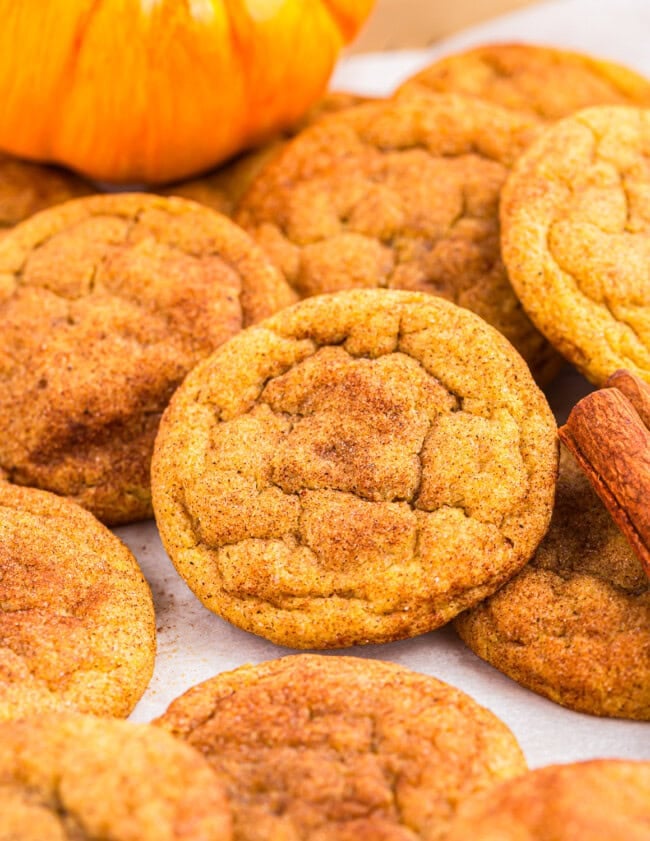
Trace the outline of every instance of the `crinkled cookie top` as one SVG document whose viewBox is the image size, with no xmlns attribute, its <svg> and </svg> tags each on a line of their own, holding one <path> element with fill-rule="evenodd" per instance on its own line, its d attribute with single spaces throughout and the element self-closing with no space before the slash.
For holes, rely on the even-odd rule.
<svg viewBox="0 0 650 841">
<path fill-rule="evenodd" d="M 505 334 L 527 361 L 542 383 L 557 371 L 557 356 L 533 327 L 512 290 L 500 254 L 498 208 L 501 188 L 513 163 L 538 132 L 538 121 L 465 96 L 422 94 L 418 96 L 363 105 L 340 112 L 305 130 L 264 168 L 242 200 L 236 220 L 255 237 L 301 297 L 353 288 L 387 288 L 429 292 L 471 309 Z"/>
<path fill-rule="evenodd" d="M 617 369 L 627 368 L 650 383 L 650 111 L 622 106 L 605 106 L 584 110 L 551 126 L 520 159 L 504 188 L 501 207 L 503 254 L 513 286 L 534 323 L 547 337 L 586 377 L 599 386 Z"/>
<path fill-rule="evenodd" d="M 555 421 L 523 361 L 500 334 L 469 312 L 434 296 L 396 291 L 356 290 L 307 300 L 246 331 L 198 366 L 175 394 L 157 439 L 152 475 L 156 517 L 164 544 L 177 568 L 205 605 L 236 624 L 281 644 L 303 647 L 333 647 L 412 636 L 437 626 L 493 591 L 531 556 L 547 527 L 553 501 L 557 458 Z"/>
<path fill-rule="evenodd" d="M 150 516 L 149 462 L 160 416 L 174 390 L 193 365 L 244 326 L 271 314 L 293 298 L 282 278 L 245 233 L 227 219 L 193 202 L 151 195 L 119 194 L 84 198 L 44 211 L 14 229 L 0 243 L 0 429 L 0 465 L 13 481 L 71 496 L 111 525 Z"/>
<path fill-rule="evenodd" d="M 223 780 L 233 811 L 236 841 L 288 839 L 295 841 L 351 841 L 355 839 L 381 839 L 385 841 L 436 841 L 443 838 L 459 804 L 474 793 L 485 790 L 526 771 L 525 760 L 512 734 L 500 720 L 456 688 L 395 664 L 360 658 L 299 655 L 240 668 L 197 685 L 172 703 L 167 712 L 155 722 L 199 750 Z"/>
<path fill-rule="evenodd" d="M 460 636 L 477 654 L 525 686 L 571 708 L 598 715 L 650 720 L 650 583 L 640 561 L 568 451 L 563 449 L 554 511 L 549 530 L 532 559 L 518 575 L 488 599 L 455 619 Z"/>
</svg>

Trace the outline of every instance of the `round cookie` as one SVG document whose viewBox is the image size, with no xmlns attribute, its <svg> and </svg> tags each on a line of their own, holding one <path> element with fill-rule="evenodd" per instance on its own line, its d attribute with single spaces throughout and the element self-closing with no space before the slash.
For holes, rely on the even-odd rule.
<svg viewBox="0 0 650 841">
<path fill-rule="evenodd" d="M 243 327 L 266 316 L 291 300 L 291 293 L 279 274 L 245 233 L 227 219 L 193 202 L 150 195 L 125 194 L 92 196 L 46 210 L 16 227 L 0 243 L 0 440 L 0 464 L 12 482 L 39 487 L 72 497 L 110 525 L 151 516 L 149 465 L 159 418 L 174 390 L 194 364 Z"/>
<path fill-rule="evenodd" d="M 521 572 L 490 598 L 455 619 L 456 628 L 463 641 L 483 659 L 528 688 L 570 708 L 598 715 L 650 720 L 650 584 L 639 561 L 570 454 L 563 447 L 554 514 L 548 532 L 534 556 Z"/>
<path fill-rule="evenodd" d="M 152 676 L 156 646 L 154 609 L 151 593 L 133 555 L 121 541 L 86 511 L 72 502 L 49 493 L 0 481 L 0 720 L 38 714 L 43 710 L 66 707 L 101 715 L 126 716 L 134 708 Z"/>
<path fill-rule="evenodd" d="M 355 839 L 441 839 L 460 802 L 476 792 L 485 790 L 526 771 L 525 760 L 513 736 L 501 721 L 462 692 L 435 679 L 391 663 L 358 658 L 299 655 L 236 669 L 195 686 L 171 704 L 167 712 L 154 722 L 201 751 L 223 781 L 233 810 L 235 841 L 288 838 L 304 841 L 351 841 Z"/>
<path fill-rule="evenodd" d="M 409 637 L 435 628 L 494 591 L 527 561 L 545 532 L 551 515 L 557 459 L 556 426 L 546 402 L 521 358 L 500 334 L 472 313 L 433 295 L 386 290 L 355 290 L 309 299 L 238 335 L 194 369 L 176 393 L 162 420 L 152 464 L 154 508 L 162 541 L 180 574 L 206 606 L 234 624 L 281 644 L 299 648 L 337 647 Z"/>
<path fill-rule="evenodd" d="M 283 137 L 290 137 L 302 128 L 329 114 L 338 112 L 368 100 L 352 93 L 342 92 L 330 92 L 311 108 L 296 128 L 273 140 L 238 157 L 216 170 L 202 176 L 167 186 L 157 191 L 164 195 L 176 195 L 196 201 L 229 216 L 233 215 L 242 197 L 265 166 L 284 146 Z"/>
<path fill-rule="evenodd" d="M 650 822 L 650 763 L 610 759 L 544 767 L 502 784 L 461 804 L 458 817 L 444 841 L 551 841 L 647 841 Z"/>
<path fill-rule="evenodd" d="M 399 93 L 417 92 L 423 89 L 437 93 L 458 93 L 479 98 L 545 121 L 555 121 L 585 107 L 608 104 L 634 105 L 650 107 L 650 81 L 623 66 L 576 52 L 523 43 L 486 44 L 485 45 L 438 60 L 406 81 L 399 89 Z"/>
<path fill-rule="evenodd" d="M 355 287 L 382 287 L 430 292 L 472 310 L 503 332 L 525 358 L 542 384 L 558 371 L 558 357 L 531 324 L 511 288 L 500 256 L 498 206 L 501 188 L 514 161 L 537 133 L 537 122 L 497 107 L 464 97 L 423 95 L 402 100 L 367 104 L 341 112 L 305 130 L 265 167 L 241 202 L 236 219 L 262 245 L 298 293 L 303 297 Z"/>
<path fill-rule="evenodd" d="M 206 761 L 195 751 L 156 727 L 73 714 L 45 714 L 32 719 L 0 724 L 0 798 L 2 802 L 0 841 L 80 841 L 84 839 L 110 839 L 114 841 L 232 841 L 232 818 L 222 785 Z"/>
<path fill-rule="evenodd" d="M 650 111 L 620 106 L 604 106 L 585 110 L 552 125 L 520 159 L 503 189 L 501 207 L 503 255 L 513 287 L 533 321 L 559 351 L 592 382 L 600 386 L 616 369 L 627 368 L 650 383 Z"/>
<path fill-rule="evenodd" d="M 78 176 L 65 170 L 32 163 L 0 153 L 0 237 L 10 228 L 37 212 L 75 197 L 86 195 L 93 192 L 92 187 Z"/>
</svg>

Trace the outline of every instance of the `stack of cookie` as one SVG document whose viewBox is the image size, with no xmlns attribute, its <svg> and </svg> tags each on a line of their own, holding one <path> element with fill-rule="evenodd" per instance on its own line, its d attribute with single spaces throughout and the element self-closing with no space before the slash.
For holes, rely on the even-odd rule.
<svg viewBox="0 0 650 841">
<path fill-rule="evenodd" d="M 388 663 L 304 654 L 218 676 L 176 700 L 154 730 L 84 716 L 128 716 L 150 679 L 156 649 L 152 595 L 131 553 L 104 527 L 155 516 L 163 542 L 179 573 L 206 606 L 240 627 L 291 648 L 333 648 L 413 637 L 453 620 L 467 645 L 521 683 L 569 707 L 601 715 L 650 719 L 650 586 L 642 566 L 566 451 L 558 462 L 557 426 L 542 391 L 567 359 L 598 386 L 622 366 L 650 381 L 650 323 L 647 319 L 650 201 L 650 83 L 623 68 L 573 54 L 531 46 L 486 47 L 435 63 L 384 102 L 334 96 L 288 137 L 210 176 L 152 194 L 82 195 L 94 189 L 72 176 L 2 158 L 0 166 L 0 252 L 0 720 L 0 782 L 11 838 L 76 837 L 223 839 L 463 839 L 493 820 L 499 837 L 534 837 L 543 824 L 576 825 L 586 837 L 631 837 L 649 821 L 650 771 L 644 764 L 603 763 L 526 775 L 522 753 L 506 726 L 454 688 Z M 615 807 L 619 781 L 631 787 L 624 824 L 587 815 L 581 797 L 562 799 L 551 818 L 538 803 L 567 781 L 599 791 Z M 116 755 L 128 756 L 138 784 L 126 793 L 119 787 L 127 766 L 111 769 Z M 162 732 L 163 728 L 198 749 L 203 759 Z"/>
</svg>

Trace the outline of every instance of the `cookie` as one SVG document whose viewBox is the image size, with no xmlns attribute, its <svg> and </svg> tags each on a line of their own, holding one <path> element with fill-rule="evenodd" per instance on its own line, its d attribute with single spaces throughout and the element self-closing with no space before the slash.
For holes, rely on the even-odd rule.
<svg viewBox="0 0 650 841">
<path fill-rule="evenodd" d="M 399 89 L 399 94 L 428 90 L 437 93 L 458 93 L 479 98 L 527 115 L 551 122 L 584 108 L 596 105 L 615 104 L 650 107 L 650 81 L 623 66 L 574 52 L 529 44 L 506 43 L 485 45 L 438 60 L 406 81 Z"/>
<path fill-rule="evenodd" d="M 196 363 L 244 326 L 272 313 L 291 299 L 290 290 L 262 252 L 232 222 L 193 202 L 149 195 L 125 194 L 87 197 L 46 210 L 16 227 L 0 243 L 0 443 L 0 466 L 14 483 L 39 487 L 72 497 L 108 524 L 123 523 L 151 516 L 149 465 L 159 418 L 173 391 Z"/>
<path fill-rule="evenodd" d="M 151 592 L 131 552 L 89 513 L 72 502 L 46 492 L 14 486 L 0 480 L 0 720 L 38 714 L 42 710 L 66 707 L 100 715 L 126 716 L 133 709 L 152 676 L 156 646 L 154 609 Z"/>
<path fill-rule="evenodd" d="M 89 194 L 93 192 L 92 186 L 73 173 L 57 168 L 44 166 L 22 160 L 0 153 L 0 238 L 4 235 L 5 231 L 39 211 L 72 198 Z"/>
<path fill-rule="evenodd" d="M 305 130 L 266 166 L 243 199 L 236 219 L 263 247 L 302 297 L 357 287 L 383 287 L 435 293 L 474 311 L 506 335 L 534 370 L 540 382 L 546 382 L 558 371 L 558 358 L 529 321 L 512 290 L 500 256 L 498 207 L 501 188 L 513 163 L 536 134 L 535 122 L 492 105 L 463 97 L 424 95 L 407 99 L 362 105 L 336 114 Z"/>
<path fill-rule="evenodd" d="M 570 454 L 563 448 L 555 509 L 549 530 L 530 563 L 493 596 L 455 619 L 455 625 L 462 639 L 478 655 L 522 685 L 574 710 L 598 715 L 650 720 L 650 585 L 642 565 L 592 489 L 589 482 Z"/>
<path fill-rule="evenodd" d="M 349 841 L 353 839 L 441 839 L 460 802 L 475 792 L 486 790 L 525 771 L 525 760 L 513 736 L 501 721 L 462 692 L 435 679 L 391 663 L 358 658 L 299 655 L 241 668 L 218 676 L 195 687 L 173 702 L 165 714 L 154 722 L 195 747 L 207 759 L 223 781 L 232 807 L 236 841 L 289 838 L 304 841 Z"/>
<path fill-rule="evenodd" d="M 108 839 L 118 841 L 232 841 L 232 819 L 222 785 L 206 761 L 195 751 L 156 727 L 73 714 L 47 714 L 23 721 L 0 724 L 0 786 L 2 806 L 0 841 L 63 841 L 67 839 Z"/>
<path fill-rule="evenodd" d="M 550 766 L 532 771 L 466 801 L 460 807 L 458 817 L 444 841 L 542 841 L 648 841 L 650 820 L 650 763 L 610 759 Z"/>
<path fill-rule="evenodd" d="M 650 383 L 650 238 L 648 234 L 650 219 L 650 111 L 621 106 L 605 106 L 584 110 L 551 126 L 520 159 L 503 190 L 501 208 L 503 253 L 513 287 L 534 323 L 563 355 L 592 382 L 600 386 L 616 369 L 627 368 Z"/>
<path fill-rule="evenodd" d="M 305 126 L 311 124 L 322 117 L 359 104 L 367 99 L 351 93 L 343 92 L 331 92 L 310 109 L 296 129 L 242 155 L 211 173 L 162 188 L 158 191 L 164 195 L 176 195 L 196 201 L 229 216 L 233 215 L 241 199 L 249 187 L 264 167 L 284 146 L 283 137 L 289 137 Z"/>
<path fill-rule="evenodd" d="M 354 290 L 306 300 L 241 333 L 196 367 L 176 393 L 162 421 L 151 469 L 155 512 L 162 540 L 179 573 L 207 607 L 239 626 L 281 644 L 299 648 L 338 647 L 410 637 L 438 626 L 495 590 L 527 561 L 545 532 L 551 512 L 557 459 L 555 421 L 521 358 L 498 332 L 468 311 L 431 295 L 383 290 Z"/>
</svg>

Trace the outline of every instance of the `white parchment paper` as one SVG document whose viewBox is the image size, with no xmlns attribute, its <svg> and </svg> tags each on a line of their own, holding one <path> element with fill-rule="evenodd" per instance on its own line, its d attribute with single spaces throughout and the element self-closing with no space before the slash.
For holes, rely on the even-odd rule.
<svg viewBox="0 0 650 841">
<path fill-rule="evenodd" d="M 650 758 L 650 724 L 599 718 L 571 712 L 522 688 L 476 657 L 460 642 L 450 627 L 413 639 L 380 646 L 369 646 L 335 652 L 394 661 L 458 686 L 508 723 L 522 746 L 531 767 L 597 757 Z M 487 41 L 523 40 L 579 49 L 620 61 L 650 75 L 650 2 L 646 0 L 557 0 L 535 6 L 466 31 L 430 50 L 356 56 L 340 63 L 331 86 L 376 95 L 389 94 L 397 83 L 438 56 Z M 152 588 L 157 611 L 158 653 L 153 681 L 130 718 L 145 722 L 162 713 L 172 699 L 196 683 L 225 670 L 282 656 L 292 652 L 233 627 L 204 608 L 179 577 L 161 546 L 154 522 L 119 528 L 115 532 L 132 548 Z M 573 403 L 591 389 L 586 381 L 568 368 L 546 393 L 559 421 L 563 421 Z"/>
</svg>

